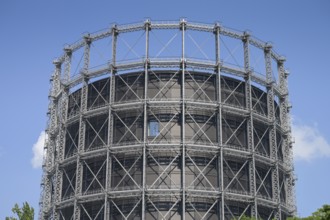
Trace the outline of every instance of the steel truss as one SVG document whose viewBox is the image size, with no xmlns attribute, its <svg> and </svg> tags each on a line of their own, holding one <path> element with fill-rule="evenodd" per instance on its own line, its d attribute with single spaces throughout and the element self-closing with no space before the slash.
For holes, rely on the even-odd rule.
<svg viewBox="0 0 330 220">
<path fill-rule="evenodd" d="M 213 25 L 187 22 L 183 19 L 179 21 L 159 22 L 147 20 L 141 24 L 115 25 L 105 31 L 85 35 L 82 40 L 66 47 L 63 55 L 54 61 L 55 69 L 51 79 L 52 85 L 49 96 L 49 119 L 47 130 L 48 137 L 45 145 L 46 155 L 43 166 L 42 188 L 39 219 L 150 219 L 239 219 L 246 215 L 261 219 L 283 219 L 296 213 L 294 181 L 287 78 L 288 74 L 284 67 L 284 58 L 275 53 L 270 44 L 259 41 L 246 32 L 237 32 L 217 24 Z M 95 68 L 91 65 L 91 54 L 97 42 L 105 39 L 111 40 L 110 60 L 105 64 Z M 261 50 L 264 55 L 265 69 L 263 74 L 256 73 L 250 59 L 251 50 Z M 80 74 L 74 75 L 72 64 L 73 55 L 81 48 L 83 52 Z M 241 57 L 236 57 L 222 37 L 234 39 L 242 49 Z M 221 48 L 226 48 L 238 66 L 223 61 Z M 209 50 L 210 41 L 215 49 L 214 57 Z M 169 32 L 166 36 L 158 35 L 158 31 Z M 153 44 L 157 44 L 161 47 L 154 51 Z M 139 44 L 145 45 L 140 52 Z M 132 38 L 123 38 L 130 33 Z M 176 56 L 167 56 L 174 51 Z M 123 60 L 118 59 L 118 55 L 123 55 Z"/>
</svg>

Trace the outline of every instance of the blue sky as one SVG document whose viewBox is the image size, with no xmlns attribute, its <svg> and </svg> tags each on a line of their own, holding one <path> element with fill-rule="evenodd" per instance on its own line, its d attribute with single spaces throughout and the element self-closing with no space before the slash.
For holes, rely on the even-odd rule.
<svg viewBox="0 0 330 220">
<path fill-rule="evenodd" d="M 255 37 L 272 42 L 276 51 L 287 58 L 286 66 L 290 71 L 289 84 L 293 121 L 293 131 L 295 135 L 295 170 L 298 180 L 296 190 L 299 216 L 307 216 L 323 204 L 330 203 L 330 127 L 329 100 L 330 88 L 330 73 L 329 69 L 330 59 L 330 1 L 324 0 L 312 1 L 308 0 L 272 1 L 259 0 L 207 1 L 169 0 L 165 1 L 151 0 L 92 1 L 88 0 L 73 1 L 61 0 L 54 1 L 34 0 L 29 1 L 7 0 L 0 0 L 0 96 L 1 103 L 0 118 L 0 220 L 11 215 L 11 209 L 15 203 L 29 202 L 37 211 L 40 191 L 41 167 L 34 168 L 32 161 L 34 144 L 39 146 L 38 139 L 46 125 L 46 114 L 48 102 L 49 79 L 53 69 L 52 60 L 61 54 L 64 45 L 79 40 L 84 32 L 92 32 L 109 27 L 114 22 L 121 24 L 142 21 L 148 18 L 155 20 L 177 20 L 184 17 L 189 21 L 212 23 L 219 21 L 222 25 L 239 30 L 250 30 Z"/>
</svg>

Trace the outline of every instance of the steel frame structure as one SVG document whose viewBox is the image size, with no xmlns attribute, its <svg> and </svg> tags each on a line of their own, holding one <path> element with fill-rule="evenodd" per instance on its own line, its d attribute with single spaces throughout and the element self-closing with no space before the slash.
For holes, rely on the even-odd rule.
<svg viewBox="0 0 330 220">
<path fill-rule="evenodd" d="M 271 44 L 263 42 L 253 37 L 247 32 L 234 31 L 217 23 L 213 25 L 188 22 L 182 18 L 180 21 L 160 22 L 147 20 L 141 23 L 125 25 L 115 25 L 104 31 L 84 35 L 83 39 L 64 48 L 64 54 L 54 61 L 55 69 L 51 79 L 49 114 L 43 171 L 39 219 L 234 219 L 239 219 L 245 215 L 261 219 L 282 219 L 295 214 L 294 178 L 287 78 L 288 74 L 284 67 L 285 58 L 274 52 Z M 106 39 L 110 41 L 110 56 L 105 65 L 94 68 L 91 64 L 91 52 L 95 43 Z M 242 66 L 227 63 L 222 55 L 222 48 L 227 48 L 225 37 L 239 42 L 243 57 L 236 57 L 233 50 L 226 51 L 234 61 L 243 60 Z M 265 68 L 261 74 L 256 72 L 251 61 L 251 50 L 261 51 Z M 175 32 L 166 42 L 157 39 L 162 48 L 154 50 L 151 35 L 156 36 L 158 31 Z M 213 58 L 209 58 L 209 47 L 204 48 L 204 41 L 200 44 L 194 34 L 202 33 L 212 39 Z M 176 39 L 180 40 L 174 47 L 180 52 L 172 56 L 161 56 Z M 139 33 L 132 44 L 119 39 L 127 33 Z M 126 46 L 127 52 L 123 59 L 117 58 L 119 41 Z M 78 50 L 83 50 L 80 65 L 73 67 L 73 56 Z M 193 46 L 202 57 L 195 58 L 186 53 Z M 136 50 L 137 44 L 143 44 L 141 55 Z M 134 54 L 138 59 L 128 59 L 128 54 Z M 79 73 L 75 75 L 74 68 L 79 69 Z"/>
</svg>

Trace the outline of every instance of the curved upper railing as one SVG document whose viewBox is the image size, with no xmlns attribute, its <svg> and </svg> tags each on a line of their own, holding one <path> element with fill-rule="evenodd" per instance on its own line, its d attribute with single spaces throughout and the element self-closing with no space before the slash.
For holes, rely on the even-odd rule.
<svg viewBox="0 0 330 220">
<path fill-rule="evenodd" d="M 145 31 L 173 29 L 188 31 L 190 30 L 194 31 L 210 33 L 217 37 L 225 36 L 234 39 L 244 41 L 258 49 L 263 53 L 268 53 L 271 60 L 279 65 L 283 65 L 285 58 L 276 53 L 269 42 L 264 42 L 253 36 L 247 31 L 239 31 L 222 26 L 218 23 L 212 24 L 189 22 L 183 19 L 176 21 L 151 21 L 149 19 L 143 22 L 120 25 L 113 24 L 112 27 L 97 32 L 85 34 L 83 38 L 69 45 L 65 46 L 63 54 L 53 62 L 60 66 L 64 63 L 65 69 L 61 72 L 63 84 L 72 87 L 83 80 L 84 76 L 93 77 L 99 76 L 111 71 L 111 69 L 122 70 L 126 70 L 138 68 L 143 68 L 146 62 L 151 66 L 158 68 L 165 67 L 176 67 L 184 63 L 192 68 L 213 70 L 220 66 L 220 71 L 242 77 L 246 75 L 249 70 L 251 73 L 251 80 L 265 86 L 273 83 L 275 91 L 278 95 L 286 93 L 281 84 L 281 79 L 275 80 L 281 76 L 275 77 L 266 76 L 266 69 L 263 70 L 265 74 L 257 72 L 252 64 L 246 64 L 246 54 L 242 57 L 236 59 L 244 59 L 245 63 L 241 65 L 233 64 L 223 60 L 218 50 L 219 55 L 212 59 L 196 59 L 184 55 L 184 52 L 173 57 L 156 57 L 149 54 L 136 54 L 140 57 L 134 60 L 128 59 L 118 60 L 116 57 L 117 50 L 116 43 L 112 42 L 111 49 L 111 58 L 101 65 L 93 66 L 88 65 L 89 59 L 85 56 L 90 56 L 88 51 L 83 53 L 85 64 L 78 70 L 80 74 L 75 75 L 68 73 L 67 67 L 70 60 L 69 56 L 77 51 L 102 39 L 109 37 L 115 38 L 124 33 L 130 33 L 140 31 Z M 134 44 L 128 51 L 133 51 Z M 218 44 L 223 43 L 218 39 Z M 91 46 L 89 49 L 93 49 Z M 167 45 L 162 46 L 167 47 Z"/>
</svg>

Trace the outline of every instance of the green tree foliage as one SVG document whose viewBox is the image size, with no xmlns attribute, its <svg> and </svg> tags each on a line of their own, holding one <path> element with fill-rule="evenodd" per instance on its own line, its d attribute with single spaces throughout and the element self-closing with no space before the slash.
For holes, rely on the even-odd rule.
<svg viewBox="0 0 330 220">
<path fill-rule="evenodd" d="M 322 208 L 319 209 L 310 216 L 302 218 L 296 217 L 292 217 L 287 219 L 290 220 L 330 220 L 330 205 L 323 205 Z"/>
<path fill-rule="evenodd" d="M 20 208 L 17 203 L 12 209 L 12 212 L 18 216 L 18 220 L 34 220 L 34 208 L 30 206 L 27 202 L 24 202 L 22 207 Z M 6 217 L 6 219 L 4 220 L 17 220 L 17 218 L 13 217 Z"/>
<path fill-rule="evenodd" d="M 239 219 L 241 220 L 256 220 L 256 218 L 252 217 L 244 216 Z"/>
</svg>

